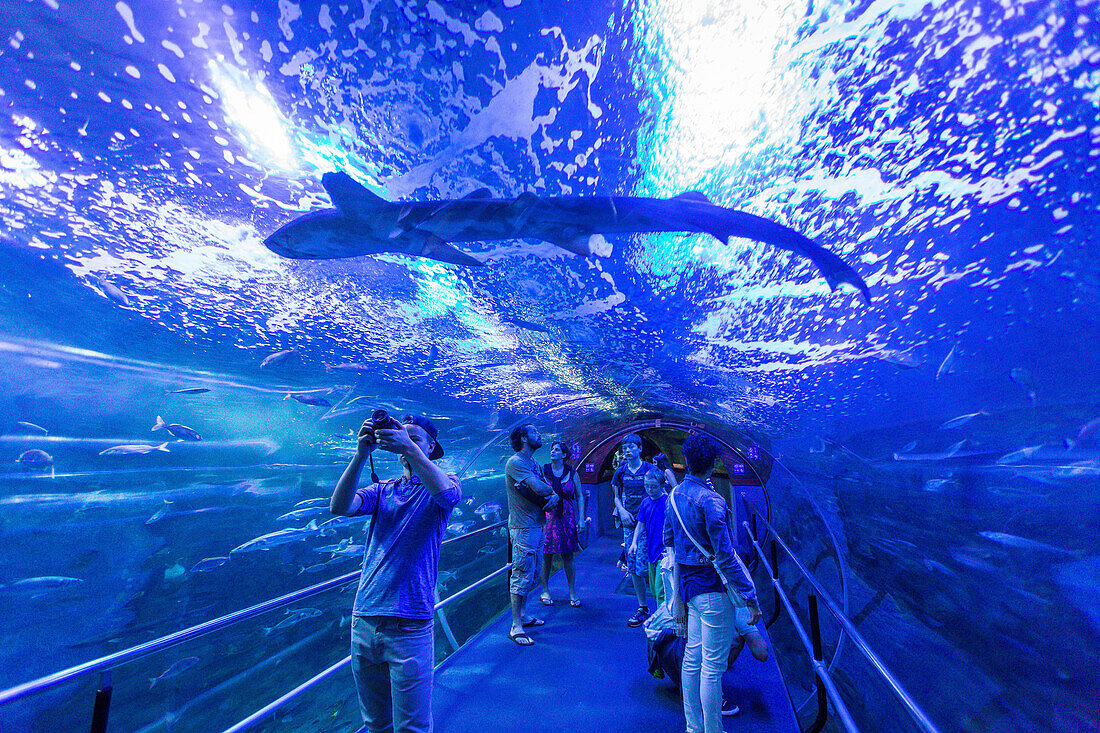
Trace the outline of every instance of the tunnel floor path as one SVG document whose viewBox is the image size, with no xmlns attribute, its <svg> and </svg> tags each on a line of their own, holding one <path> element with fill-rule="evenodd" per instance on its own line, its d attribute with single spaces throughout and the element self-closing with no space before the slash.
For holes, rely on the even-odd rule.
<svg viewBox="0 0 1100 733">
<path fill-rule="evenodd" d="M 551 578 L 552 608 L 540 604 L 537 591 L 529 598 L 528 613 L 545 620 L 545 625 L 529 630 L 535 645 L 523 649 L 507 638 L 511 618 L 508 610 L 438 667 L 432 696 L 436 733 L 484 733 L 513 730 L 528 733 L 661 733 L 686 730 L 679 692 L 668 679 L 655 679 L 648 671 L 645 636 L 642 628 L 629 628 L 625 622 L 637 606 L 632 596 L 614 592 L 624 577 L 615 564 L 621 547 L 613 538 L 603 537 L 577 556 L 577 593 L 583 604 L 580 608 L 570 607 L 563 572 Z M 746 648 L 724 678 L 724 687 L 741 714 L 725 719 L 725 731 L 799 731 L 774 655 L 765 663 L 756 662 Z"/>
</svg>

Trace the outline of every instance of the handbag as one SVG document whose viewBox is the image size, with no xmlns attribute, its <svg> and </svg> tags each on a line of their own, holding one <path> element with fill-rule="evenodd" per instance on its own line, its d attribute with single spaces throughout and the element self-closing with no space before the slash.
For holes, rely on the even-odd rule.
<svg viewBox="0 0 1100 733">
<path fill-rule="evenodd" d="M 669 504 L 672 508 L 685 534 L 715 570 L 723 586 L 727 596 L 735 608 L 743 608 L 747 606 L 747 602 L 738 590 L 729 582 L 724 573 L 716 561 L 716 556 L 705 549 L 695 538 L 687 528 L 679 512 L 674 499 L 675 488 L 669 495 Z M 736 561 L 740 564 L 740 559 L 736 557 L 736 550 L 734 556 Z M 751 582 L 751 576 L 748 576 Z"/>
</svg>

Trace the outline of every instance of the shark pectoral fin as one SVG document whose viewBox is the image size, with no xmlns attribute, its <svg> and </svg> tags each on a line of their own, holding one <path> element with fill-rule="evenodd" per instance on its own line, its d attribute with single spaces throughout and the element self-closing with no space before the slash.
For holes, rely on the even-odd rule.
<svg viewBox="0 0 1100 733">
<path fill-rule="evenodd" d="M 519 234 L 536 207 L 541 201 L 535 193 L 525 192 L 512 201 L 504 211 L 504 218 L 509 221 L 512 235 L 518 237 L 523 235 Z"/>
<path fill-rule="evenodd" d="M 589 241 L 589 235 L 575 236 L 571 237 L 567 236 L 555 236 L 542 233 L 538 237 L 572 253 L 586 258 L 590 254 Z"/>
<path fill-rule="evenodd" d="M 418 256 L 458 265 L 476 267 L 483 267 L 484 263 L 454 247 L 445 240 L 430 232 L 420 229 L 412 229 L 407 234 L 409 246 L 396 250 L 411 256 Z"/>
<path fill-rule="evenodd" d="M 672 198 L 679 200 L 710 204 L 713 205 L 713 202 L 704 194 L 701 191 L 685 191 Z"/>
<path fill-rule="evenodd" d="M 325 173 L 322 177 L 322 184 L 334 204 L 345 216 L 362 218 L 390 205 L 386 200 L 375 194 L 358 182 L 345 172 L 338 171 Z"/>
</svg>

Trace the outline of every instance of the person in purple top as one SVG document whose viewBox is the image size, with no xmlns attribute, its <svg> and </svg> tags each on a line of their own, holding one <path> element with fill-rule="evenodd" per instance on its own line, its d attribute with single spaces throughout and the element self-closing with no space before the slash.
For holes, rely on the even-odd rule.
<svg viewBox="0 0 1100 733">
<path fill-rule="evenodd" d="M 352 613 L 351 644 L 352 668 L 365 729 L 370 733 L 429 733 L 432 729 L 431 698 L 434 663 L 434 596 L 441 542 L 450 512 L 461 500 L 460 480 L 433 463 L 443 455 L 434 424 L 424 416 L 406 416 L 399 428 L 373 430 L 371 421 L 366 421 L 359 432 L 356 452 L 337 484 L 330 502 L 331 513 L 340 516 L 373 515 L 365 544 L 364 561 Z M 364 462 L 376 447 L 397 454 L 404 469 L 402 476 L 360 487 L 359 480 Z"/>
<path fill-rule="evenodd" d="M 676 621 L 687 624 L 687 639 L 681 675 L 687 733 L 719 733 L 722 729 L 722 701 L 721 678 L 727 667 L 733 641 L 740 632 L 748 633 L 760 617 L 756 593 L 750 577 L 736 556 L 728 507 L 724 499 L 708 484 L 719 452 L 717 443 L 707 435 L 693 435 L 685 441 L 682 450 L 687 466 L 686 478 L 672 491 L 666 508 L 663 543 L 674 550 L 676 565 L 674 576 Z M 731 601 L 716 569 L 690 538 L 688 533 L 711 555 L 724 576 L 744 601 L 744 608 L 738 609 Z"/>
</svg>

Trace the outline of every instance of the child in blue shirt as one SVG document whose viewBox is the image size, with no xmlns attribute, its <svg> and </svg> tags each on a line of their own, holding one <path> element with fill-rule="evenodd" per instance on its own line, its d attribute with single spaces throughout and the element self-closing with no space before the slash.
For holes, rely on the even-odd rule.
<svg viewBox="0 0 1100 733">
<path fill-rule="evenodd" d="M 637 520 L 630 551 L 636 553 L 643 548 L 648 567 L 648 576 L 649 586 L 659 607 L 664 603 L 665 591 L 658 566 L 664 550 L 662 533 L 665 521 L 665 513 L 668 497 L 663 488 L 662 472 L 654 466 L 645 475 L 645 489 L 647 496 L 642 502 L 638 511 Z"/>
</svg>

